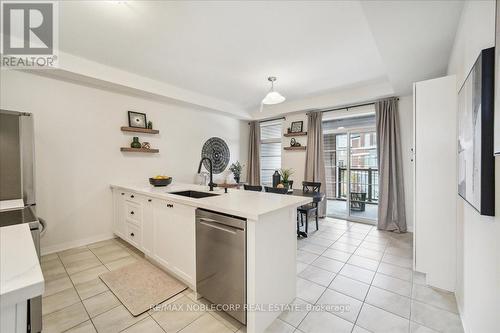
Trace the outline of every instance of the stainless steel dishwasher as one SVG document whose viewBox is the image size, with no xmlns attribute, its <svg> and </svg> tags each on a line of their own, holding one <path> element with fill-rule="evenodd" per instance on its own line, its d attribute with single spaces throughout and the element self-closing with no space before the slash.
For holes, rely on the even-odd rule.
<svg viewBox="0 0 500 333">
<path fill-rule="evenodd" d="M 197 292 L 241 323 L 246 324 L 246 312 L 244 308 L 246 301 L 246 219 L 200 209 L 196 209 L 196 260 Z"/>
</svg>

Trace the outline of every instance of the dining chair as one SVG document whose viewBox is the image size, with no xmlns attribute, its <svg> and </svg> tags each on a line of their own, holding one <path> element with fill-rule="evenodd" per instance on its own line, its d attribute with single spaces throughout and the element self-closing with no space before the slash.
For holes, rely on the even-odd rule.
<svg viewBox="0 0 500 333">
<path fill-rule="evenodd" d="M 313 212 L 315 216 L 316 230 L 319 230 L 318 215 L 318 202 L 313 202 L 308 204 L 301 206 L 297 208 L 298 215 L 297 216 L 297 224 L 298 220 L 300 214 L 300 220 L 302 225 L 304 224 L 303 217 L 305 217 L 305 233 L 308 234 L 308 227 L 309 217 Z M 304 193 L 319 193 L 321 188 L 321 182 L 314 182 L 304 181 L 302 184 Z"/>
<path fill-rule="evenodd" d="M 261 192 L 262 190 L 262 186 L 258 185 L 250 185 L 244 184 L 244 190 L 252 191 L 256 191 Z"/>
<path fill-rule="evenodd" d="M 286 194 L 288 193 L 288 189 L 286 188 L 281 188 L 271 187 L 265 186 L 265 192 L 281 194 Z"/>
</svg>

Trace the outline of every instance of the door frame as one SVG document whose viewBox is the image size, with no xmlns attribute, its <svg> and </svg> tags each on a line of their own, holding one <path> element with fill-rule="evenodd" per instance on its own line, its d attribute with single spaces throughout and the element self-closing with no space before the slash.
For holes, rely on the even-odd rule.
<svg viewBox="0 0 500 333">
<path fill-rule="evenodd" d="M 365 126 L 347 129 L 339 129 L 329 130 L 328 134 L 347 134 L 347 175 L 348 175 L 346 199 L 346 216 L 335 215 L 327 216 L 339 219 L 344 219 L 349 221 L 362 223 L 372 225 L 377 225 L 378 219 L 373 219 L 351 216 L 350 203 L 351 199 L 350 195 L 351 191 L 351 181 L 350 177 L 351 167 L 351 146 L 350 141 L 352 133 L 359 133 L 376 132 L 376 125 L 372 126 Z M 377 203 L 377 211 L 379 207 Z M 326 183 L 325 185 L 325 192 L 326 190 Z M 325 132 L 323 130 L 323 135 Z M 327 204 L 328 206 L 328 199 Z"/>
</svg>

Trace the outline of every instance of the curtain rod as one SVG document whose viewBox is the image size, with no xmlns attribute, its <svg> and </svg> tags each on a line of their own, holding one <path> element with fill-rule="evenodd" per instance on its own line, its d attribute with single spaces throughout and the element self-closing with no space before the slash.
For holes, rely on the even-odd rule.
<svg viewBox="0 0 500 333">
<path fill-rule="evenodd" d="M 268 122 L 271 121 L 280 120 L 284 120 L 287 118 L 283 116 L 282 117 L 274 118 L 267 119 L 261 120 L 258 121 L 258 123 Z M 251 124 L 251 122 L 247 123 L 250 124 Z"/>
<path fill-rule="evenodd" d="M 361 104 L 357 104 L 340 107 L 333 108 L 327 108 L 315 110 L 310 110 L 305 113 L 308 114 L 312 112 L 319 112 L 323 113 L 325 112 L 336 111 L 346 109 L 371 105 L 374 105 L 378 100 L 375 101 L 367 102 Z M 286 118 L 287 117 L 283 116 L 282 117 L 266 119 L 257 121 L 260 123 L 277 120 L 285 120 Z M 392 97 L 388 97 L 380 100 L 389 99 Z M 395 99 L 399 101 L 399 97 L 395 97 Z M 296 111 L 298 112 L 293 112 L 296 113 L 300 113 L 300 111 Z"/>
<path fill-rule="evenodd" d="M 316 110 L 311 110 L 306 113 L 308 114 L 312 112 L 319 112 L 323 113 L 325 112 L 336 111 L 340 110 L 353 108 L 371 105 L 374 105 L 378 100 L 377 101 L 367 102 L 365 103 L 352 105 L 334 108 L 328 108 Z M 399 101 L 399 97 L 394 98 Z"/>
</svg>

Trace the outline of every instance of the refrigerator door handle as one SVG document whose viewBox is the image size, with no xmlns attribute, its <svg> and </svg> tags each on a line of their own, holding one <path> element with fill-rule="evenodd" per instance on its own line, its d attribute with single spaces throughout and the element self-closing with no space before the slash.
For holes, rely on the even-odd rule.
<svg viewBox="0 0 500 333">
<path fill-rule="evenodd" d="M 40 224 L 41 229 L 40 232 L 40 237 L 43 237 L 44 233 L 46 232 L 47 224 L 45 220 L 39 217 L 38 216 L 38 220 Z"/>
</svg>

